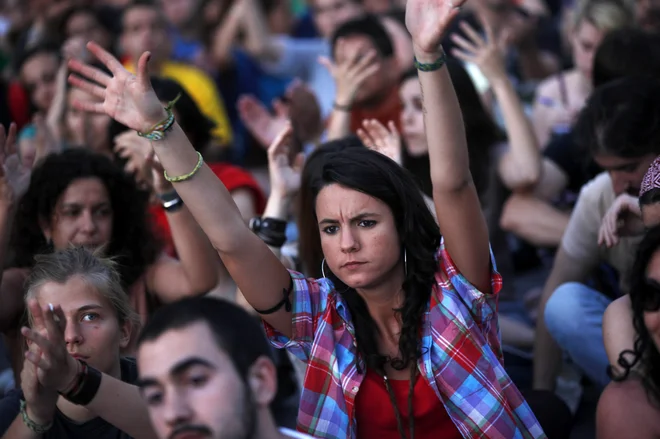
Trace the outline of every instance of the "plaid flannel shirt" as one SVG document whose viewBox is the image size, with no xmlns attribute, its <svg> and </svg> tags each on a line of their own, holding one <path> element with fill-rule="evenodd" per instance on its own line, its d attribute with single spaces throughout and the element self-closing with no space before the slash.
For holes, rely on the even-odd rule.
<svg viewBox="0 0 660 439">
<path fill-rule="evenodd" d="M 422 355 L 417 364 L 421 376 L 429 383 L 464 438 L 512 439 L 517 438 L 547 438 L 533 413 L 503 367 L 501 346 L 497 316 L 497 294 L 503 284 L 491 253 L 492 267 L 492 294 L 482 294 L 458 272 L 442 241 L 436 256 L 438 267 L 434 291 L 422 320 Z M 296 272 L 291 272 L 294 283 L 292 306 L 293 336 L 289 339 L 264 322 L 269 340 L 275 347 L 287 349 L 307 364 L 298 419 L 298 430 L 318 438 L 343 439 L 356 437 L 355 399 L 365 374 L 358 373 L 358 362 L 362 371 L 366 366 L 358 356 L 354 328 L 349 310 L 329 279 L 311 280 Z"/>
</svg>

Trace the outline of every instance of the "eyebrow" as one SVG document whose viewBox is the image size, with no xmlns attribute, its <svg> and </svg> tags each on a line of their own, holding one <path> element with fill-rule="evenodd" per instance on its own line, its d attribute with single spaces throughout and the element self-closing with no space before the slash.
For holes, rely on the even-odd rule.
<svg viewBox="0 0 660 439">
<path fill-rule="evenodd" d="M 379 215 L 375 213 L 369 212 L 364 212 L 366 213 L 362 213 L 355 216 L 350 219 L 351 222 L 357 221 L 370 217 L 378 217 Z M 330 224 L 337 224 L 340 222 L 339 221 L 332 219 L 325 218 L 319 222 L 319 225 Z"/>
<path fill-rule="evenodd" d="M 89 304 L 91 305 L 86 305 L 79 308 L 78 308 L 77 312 L 81 312 L 99 309 L 103 309 L 103 306 L 96 304 Z"/>
<path fill-rule="evenodd" d="M 216 367 L 208 361 L 204 359 L 197 357 L 192 357 L 183 360 L 173 366 L 169 373 L 170 376 L 176 376 L 181 374 L 188 369 L 195 366 L 201 366 L 212 369 L 216 369 Z M 136 381 L 135 385 L 141 388 L 152 386 L 157 386 L 158 384 L 157 380 L 149 377 L 145 377 Z"/>
</svg>

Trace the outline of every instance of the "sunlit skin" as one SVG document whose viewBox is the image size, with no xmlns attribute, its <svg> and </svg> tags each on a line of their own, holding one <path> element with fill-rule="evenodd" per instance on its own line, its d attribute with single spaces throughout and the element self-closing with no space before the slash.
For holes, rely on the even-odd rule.
<svg viewBox="0 0 660 439">
<path fill-rule="evenodd" d="M 229 356 L 218 347 L 216 340 L 207 324 L 199 322 L 181 328 L 168 330 L 157 338 L 143 343 L 137 353 L 140 379 L 138 383 L 149 410 L 151 420 L 159 438 L 203 437 L 217 439 L 248 439 L 254 437 L 280 437 L 269 416 L 269 405 L 275 395 L 276 386 L 275 366 L 266 358 L 257 359 L 248 372 L 247 380 L 242 379 Z M 276 435 L 265 433 L 269 430 Z"/>
<path fill-rule="evenodd" d="M 53 246 L 57 249 L 64 249 L 70 245 L 83 246 L 91 248 L 96 248 L 109 242 L 112 235 L 113 213 L 110 199 L 106 188 L 100 179 L 93 177 L 74 180 L 58 199 L 52 217 L 47 220 L 42 220 L 42 229 L 46 238 L 52 241 Z"/>
</svg>

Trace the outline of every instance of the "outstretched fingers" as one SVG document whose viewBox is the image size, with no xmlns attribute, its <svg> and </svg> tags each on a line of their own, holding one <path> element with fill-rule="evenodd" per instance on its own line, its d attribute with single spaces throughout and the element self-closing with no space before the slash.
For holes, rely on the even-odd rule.
<svg viewBox="0 0 660 439">
<path fill-rule="evenodd" d="M 74 75 L 70 75 L 68 79 L 69 83 L 82 90 L 101 99 L 105 99 L 105 89 L 102 87 L 93 83 L 80 78 Z"/>
<path fill-rule="evenodd" d="M 16 147 L 17 139 L 17 125 L 13 121 L 10 125 L 8 133 L 6 137 L 4 145 L 5 157 L 12 155 L 17 153 L 17 145 Z"/>
<path fill-rule="evenodd" d="M 68 64 L 70 70 L 79 74 L 85 78 L 91 81 L 95 82 L 104 86 L 108 85 L 112 79 L 110 75 L 97 68 L 90 66 L 75 59 L 71 59 Z M 70 75 L 69 80 L 75 76 Z"/>
<path fill-rule="evenodd" d="M 100 46 L 94 42 L 89 42 L 87 45 L 87 49 L 100 61 L 109 69 L 111 73 L 115 76 L 119 73 L 125 70 L 121 63 L 115 57 Z"/>
</svg>

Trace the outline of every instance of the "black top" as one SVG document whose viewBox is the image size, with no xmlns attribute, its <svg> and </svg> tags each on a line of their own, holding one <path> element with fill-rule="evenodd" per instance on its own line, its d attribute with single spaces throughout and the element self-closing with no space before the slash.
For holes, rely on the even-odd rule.
<svg viewBox="0 0 660 439">
<path fill-rule="evenodd" d="M 41 437 L 45 439 L 131 439 L 133 438 L 99 417 L 93 419 L 84 423 L 80 424 L 73 421 L 57 410 L 53 422 L 53 427 Z M 17 416 L 20 416 L 20 401 L 23 397 L 23 393 L 21 389 L 16 389 L 9 392 L 4 398 L 0 400 L 0 436 L 4 435 Z M 121 358 L 121 376 L 123 382 L 132 383 L 137 380 L 138 375 L 136 363 L 133 359 L 127 359 Z"/>
</svg>

